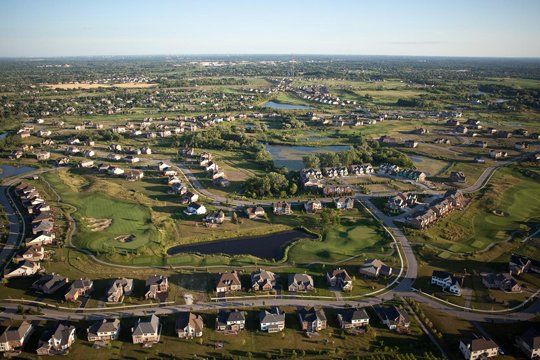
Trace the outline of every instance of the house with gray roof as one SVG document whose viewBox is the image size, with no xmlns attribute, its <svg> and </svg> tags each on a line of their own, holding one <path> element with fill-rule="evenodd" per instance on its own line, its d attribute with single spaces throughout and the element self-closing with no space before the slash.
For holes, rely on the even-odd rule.
<svg viewBox="0 0 540 360">
<path fill-rule="evenodd" d="M 392 273 L 392 268 L 386 265 L 385 263 L 378 259 L 367 259 L 361 266 L 358 272 L 362 275 L 375 278 L 381 276 L 390 276 Z"/>
<path fill-rule="evenodd" d="M 237 333 L 245 328 L 245 321 L 246 321 L 244 312 L 236 310 L 228 311 L 230 310 L 220 310 L 217 315 L 216 320 L 216 331 L 223 331 L 229 333 Z"/>
<path fill-rule="evenodd" d="M 168 289 L 168 278 L 164 276 L 160 275 L 154 275 L 149 277 L 146 281 L 146 286 L 145 299 L 160 299 L 167 295 Z"/>
<path fill-rule="evenodd" d="M 276 283 L 276 277 L 273 272 L 262 269 L 258 269 L 258 270 L 251 273 L 251 285 L 252 283 L 251 289 L 254 291 L 269 291 L 273 289 Z"/>
<path fill-rule="evenodd" d="M 307 308 L 302 308 L 298 310 L 298 315 L 300 324 L 302 330 L 309 332 L 316 332 L 327 328 L 327 319 L 323 309 L 317 309 L 313 308 L 305 309 Z"/>
<path fill-rule="evenodd" d="M 120 320 L 116 318 L 114 319 L 105 319 L 98 321 L 93 324 L 87 329 L 88 335 L 88 341 L 93 342 L 102 342 L 106 343 L 117 339 L 119 334 L 120 326 Z"/>
<path fill-rule="evenodd" d="M 314 282 L 312 276 L 305 274 L 291 274 L 288 278 L 288 291 L 293 292 L 305 292 L 314 290 Z"/>
<path fill-rule="evenodd" d="M 76 329 L 74 326 L 63 323 L 58 323 L 53 330 L 43 332 L 41 337 L 39 340 L 36 352 L 39 355 L 57 355 L 66 354 L 69 348 L 75 341 L 75 333 Z"/>
<path fill-rule="evenodd" d="M 466 360 L 470 360 L 485 359 L 491 357 L 497 356 L 499 351 L 499 347 L 493 340 L 475 336 L 467 339 L 462 339 L 459 344 L 459 348 L 462 354 Z"/>
<path fill-rule="evenodd" d="M 132 294 L 133 284 L 133 279 L 121 278 L 122 279 L 117 279 L 113 282 L 111 286 L 107 291 L 107 302 L 112 303 L 117 303 L 123 300 L 124 296 Z"/>
<path fill-rule="evenodd" d="M 259 313 L 260 329 L 261 330 L 269 333 L 273 333 L 282 331 L 285 327 L 285 313 L 281 312 L 278 307 L 273 307 L 269 310 L 264 310 Z"/>
<path fill-rule="evenodd" d="M 24 320 L 20 325 L 16 326 L 8 326 L 0 336 L 0 352 L 11 352 L 16 351 L 24 346 L 28 339 L 34 328 L 32 324 Z"/>
<path fill-rule="evenodd" d="M 363 327 L 369 325 L 369 317 L 365 310 L 366 309 L 352 308 L 346 308 L 339 312 L 337 316 L 338 321 L 342 329 L 351 329 Z"/>
<path fill-rule="evenodd" d="M 178 314 L 175 325 L 176 332 L 179 338 L 190 338 L 201 337 L 203 334 L 204 323 L 201 316 L 190 312 L 182 312 Z"/>
<path fill-rule="evenodd" d="M 135 344 L 151 344 L 156 343 L 160 341 L 161 327 L 159 318 L 153 313 L 151 316 L 144 319 L 139 318 L 136 325 L 132 330 L 132 342 Z"/>
<path fill-rule="evenodd" d="M 82 278 L 74 281 L 71 285 L 68 291 L 64 296 L 66 301 L 76 301 L 79 297 L 89 295 L 93 288 L 93 281 L 87 278 Z"/>
<path fill-rule="evenodd" d="M 51 273 L 53 274 L 46 274 L 32 284 L 31 289 L 37 292 L 45 294 L 53 294 L 61 288 L 68 284 L 69 280 L 67 278 L 57 274 Z"/>
</svg>

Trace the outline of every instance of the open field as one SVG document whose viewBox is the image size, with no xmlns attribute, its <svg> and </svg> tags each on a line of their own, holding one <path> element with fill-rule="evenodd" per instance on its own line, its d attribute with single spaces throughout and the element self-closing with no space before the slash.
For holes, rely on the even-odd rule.
<svg viewBox="0 0 540 360">
<path fill-rule="evenodd" d="M 413 240 L 417 242 L 435 246 L 452 254 L 475 253 L 482 250 L 487 251 L 491 245 L 511 240 L 512 234 L 517 235 L 517 231 L 526 231 L 533 228 L 538 221 L 538 214 L 540 214 L 540 205 L 530 199 L 540 196 L 540 186 L 536 180 L 520 174 L 517 167 L 499 170 L 495 173 L 486 189 L 474 197 L 470 205 L 462 212 L 456 211 L 426 230 L 420 231 L 409 230 Z M 502 212 L 498 216 L 494 211 Z"/>
<path fill-rule="evenodd" d="M 87 89 L 110 88 L 145 88 L 154 87 L 158 85 L 154 83 L 141 83 L 129 82 L 127 83 L 104 84 L 88 83 L 67 83 L 47 84 L 43 86 L 54 89 L 68 90 Z"/>
</svg>

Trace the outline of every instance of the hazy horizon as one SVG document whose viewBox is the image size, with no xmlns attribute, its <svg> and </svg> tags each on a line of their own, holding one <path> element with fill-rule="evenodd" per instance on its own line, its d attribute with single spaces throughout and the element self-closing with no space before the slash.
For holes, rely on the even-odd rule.
<svg viewBox="0 0 540 360">
<path fill-rule="evenodd" d="M 345 0 L 332 3 L 320 0 L 290 2 L 278 0 L 268 4 L 243 0 L 194 2 L 165 0 L 152 2 L 137 0 L 75 2 L 67 0 L 3 0 L 0 14 L 0 58 L 34 58 L 120 56 L 146 56 L 285 55 L 385 56 L 456 57 L 521 58 L 540 58 L 540 27 L 537 17 L 540 12 L 540 1 L 530 0 L 507 1 L 459 0 L 449 2 L 418 0 L 406 2 L 394 0 L 380 1 L 359 1 Z"/>
</svg>

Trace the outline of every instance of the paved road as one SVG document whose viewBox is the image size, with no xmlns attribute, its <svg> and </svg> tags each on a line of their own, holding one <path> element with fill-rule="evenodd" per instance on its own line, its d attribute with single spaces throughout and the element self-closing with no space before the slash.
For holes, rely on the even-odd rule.
<svg viewBox="0 0 540 360">
<path fill-rule="evenodd" d="M 195 311 L 202 310 L 216 310 L 222 308 L 238 308 L 256 306 L 307 306 L 305 305 L 332 307 L 342 307 L 346 305 L 359 306 L 372 306 L 399 296 L 409 297 L 452 315 L 472 321 L 498 321 L 507 322 L 527 320 L 533 318 L 540 309 L 540 300 L 536 299 L 532 305 L 525 309 L 518 312 L 504 313 L 473 312 L 448 305 L 413 291 L 412 286 L 417 277 L 418 265 L 408 239 L 394 223 L 392 218 L 384 214 L 374 206 L 366 195 L 359 195 L 358 198 L 390 232 L 400 247 L 404 265 L 402 277 L 394 288 L 383 291 L 374 296 L 357 301 L 347 300 L 322 300 L 279 298 L 253 299 L 229 299 L 222 302 L 209 302 L 190 305 L 155 305 L 145 308 L 129 309 L 97 309 L 75 313 L 69 310 L 44 308 L 43 315 L 26 315 L 29 320 L 38 319 L 67 319 L 98 318 L 116 316 L 140 316 L 150 312 L 158 314 L 168 314 L 180 311 L 189 310 Z M 466 189 L 468 193 L 476 191 L 484 186 L 497 168 L 508 164 L 512 161 L 507 161 L 487 168 L 474 185 Z M 9 318 L 19 318 L 22 316 L 16 314 L 17 304 L 9 302 L 5 302 L 1 304 L 6 310 L 1 316 Z M 16 216 L 7 200 L 5 195 L 0 194 L 0 203 L 7 211 Z M 15 237 L 11 237 L 11 243 L 15 244 L 21 229 L 13 228 L 12 231 Z M 194 179 L 193 186 L 197 188 L 201 184 Z M 210 198 L 217 200 L 214 195 L 208 192 Z M 187 174 L 194 178 L 188 170 Z"/>
</svg>

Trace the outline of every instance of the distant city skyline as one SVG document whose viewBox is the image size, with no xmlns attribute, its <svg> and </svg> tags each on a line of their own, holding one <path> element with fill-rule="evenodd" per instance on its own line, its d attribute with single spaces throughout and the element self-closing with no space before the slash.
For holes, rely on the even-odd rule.
<svg viewBox="0 0 540 360">
<path fill-rule="evenodd" d="M 0 4 L 0 57 L 49 57 L 72 56 L 258 54 L 385 55 L 481 57 L 540 57 L 540 23 L 537 18 L 540 13 L 540 0 L 500 1 L 475 0 L 435 1 L 422 0 L 402 1 L 393 0 L 337 1 L 308 0 L 290 1 L 277 0 L 270 3 L 242 0 L 214 1 L 177 1 L 167 0 L 153 1 L 131 0 L 108 1 L 104 0 L 85 1 L 53 0 L 2 0 Z"/>
</svg>

